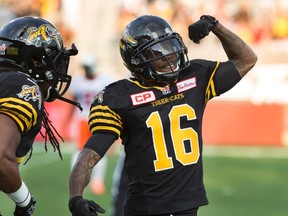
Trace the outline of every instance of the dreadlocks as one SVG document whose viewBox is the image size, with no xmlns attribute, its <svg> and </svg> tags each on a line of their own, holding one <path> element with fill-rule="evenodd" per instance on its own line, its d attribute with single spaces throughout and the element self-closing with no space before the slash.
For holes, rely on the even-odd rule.
<svg viewBox="0 0 288 216">
<path fill-rule="evenodd" d="M 45 107 L 44 108 L 44 115 L 42 121 L 42 125 L 45 129 L 45 133 L 44 136 L 42 132 L 40 132 L 42 137 L 44 138 L 45 142 L 45 149 L 47 153 L 47 136 L 50 142 L 53 147 L 55 153 L 56 150 L 56 148 L 61 159 L 62 161 L 63 159 L 61 152 L 59 143 L 54 133 L 55 132 L 60 139 L 61 137 L 62 142 L 64 142 L 64 140 L 60 134 L 58 132 L 53 125 L 51 121 L 48 117 L 49 115 Z"/>
<path fill-rule="evenodd" d="M 60 149 L 60 145 L 55 134 L 56 133 L 59 138 L 64 142 L 64 140 L 62 136 L 61 136 L 53 125 L 51 120 L 49 118 L 49 114 L 44 106 L 44 112 L 42 120 L 42 126 L 45 130 L 45 132 L 43 134 L 41 130 L 40 133 L 43 138 L 44 138 L 45 142 L 45 149 L 46 153 L 48 149 L 47 146 L 47 140 L 49 139 L 50 142 L 53 147 L 55 153 L 56 149 L 62 161 L 63 159 L 63 157 Z M 29 156 L 25 162 L 24 165 L 29 161 L 32 156 L 33 147 L 32 146 Z"/>
</svg>

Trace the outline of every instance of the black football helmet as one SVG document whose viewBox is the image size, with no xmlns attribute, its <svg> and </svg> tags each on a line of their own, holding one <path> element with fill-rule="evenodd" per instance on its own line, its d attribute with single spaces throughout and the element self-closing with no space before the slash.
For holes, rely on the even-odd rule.
<svg viewBox="0 0 288 216">
<path fill-rule="evenodd" d="M 49 22 L 41 18 L 37 17 L 26 16 L 24 17 L 17 18 L 4 25 L 0 31 L 0 67 L 15 68 L 29 75 L 38 83 L 49 83 L 50 86 L 47 91 L 45 101 L 51 102 L 58 98 L 67 102 L 72 102 L 67 99 L 62 97 L 69 87 L 71 80 L 71 76 L 67 74 L 69 64 L 70 56 L 77 55 L 78 51 L 75 45 L 73 43 L 71 49 L 66 49 L 64 47 L 61 35 L 57 29 Z"/>
<path fill-rule="evenodd" d="M 134 77 L 142 81 L 149 82 L 154 82 L 168 84 L 177 81 L 180 70 L 187 67 L 189 64 L 189 60 L 187 54 L 187 48 L 184 44 L 180 35 L 172 30 L 171 26 L 163 19 L 159 17 L 150 15 L 145 15 L 137 18 L 127 25 L 120 40 L 120 53 L 125 65 Z M 169 67 L 171 68 L 170 72 L 166 72 L 164 73 L 155 69 L 152 64 L 156 59 L 164 59 Z M 168 58 L 172 55 L 177 55 L 176 67 Z"/>
</svg>

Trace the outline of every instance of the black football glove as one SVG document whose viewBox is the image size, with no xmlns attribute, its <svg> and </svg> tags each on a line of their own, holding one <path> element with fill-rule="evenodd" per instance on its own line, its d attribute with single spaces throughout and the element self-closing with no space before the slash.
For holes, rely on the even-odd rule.
<svg viewBox="0 0 288 216">
<path fill-rule="evenodd" d="M 93 201 L 92 201 L 85 199 L 84 200 L 82 196 L 78 196 L 73 198 L 69 201 L 69 209 L 72 214 L 72 216 L 98 216 L 98 214 L 97 212 L 101 213 L 105 213 L 105 210 Z"/>
<path fill-rule="evenodd" d="M 21 207 L 16 205 L 15 211 L 14 212 L 14 216 L 29 216 L 33 215 L 33 213 L 36 207 L 36 202 L 32 196 L 31 199 L 29 203 L 26 207 Z"/>
<path fill-rule="evenodd" d="M 192 24 L 188 27 L 189 37 L 194 43 L 200 43 L 200 40 L 207 36 L 212 29 L 213 31 L 213 29 L 218 22 L 214 17 L 207 15 L 202 15 L 200 18 L 200 20 Z"/>
</svg>

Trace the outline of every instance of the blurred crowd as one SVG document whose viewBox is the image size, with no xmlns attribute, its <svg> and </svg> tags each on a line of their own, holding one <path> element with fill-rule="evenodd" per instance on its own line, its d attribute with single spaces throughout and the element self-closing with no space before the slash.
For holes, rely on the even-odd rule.
<svg viewBox="0 0 288 216">
<path fill-rule="evenodd" d="M 120 33 L 127 23 L 137 16 L 145 13 L 150 14 L 156 14 L 163 17 L 168 20 L 177 31 L 186 35 L 187 26 L 193 22 L 198 20 L 201 15 L 207 13 L 216 17 L 223 23 L 235 31 L 246 41 L 252 44 L 257 44 L 265 41 L 276 40 L 287 40 L 288 36 L 288 0 L 253 0 L 255 1 L 245 0 L 240 1 L 234 0 L 194 0 L 192 1 L 186 0 L 120 0 L 115 2 L 118 6 L 118 26 Z M 27 15 L 32 15 L 41 16 L 61 24 L 62 0 L 0 0 L 1 20 L 0 18 L 1 25 L 12 18 Z M 83 3 L 88 0 L 82 0 Z"/>
<path fill-rule="evenodd" d="M 144 13 L 157 14 L 167 19 L 178 32 L 182 33 L 183 36 L 187 35 L 187 26 L 193 22 L 197 21 L 202 14 L 209 14 L 214 16 L 218 19 L 247 42 L 251 44 L 259 44 L 273 40 L 288 40 L 288 0 L 253 0 L 255 1 L 245 0 L 240 1 L 232 0 L 197 0 L 193 1 L 185 0 L 133 0 L 124 0 L 119 10 L 119 29 L 123 29 L 126 23 L 134 17 Z"/>
<path fill-rule="evenodd" d="M 175 31 L 179 32 L 188 46 L 194 46 L 188 39 L 187 26 L 198 20 L 202 14 L 209 14 L 216 17 L 227 27 L 238 34 L 242 39 L 253 46 L 260 55 L 259 63 L 281 63 L 286 61 L 288 53 L 288 0 L 256 0 L 252 1 L 248 0 L 168 0 L 115 0 L 106 2 L 89 0 L 0 0 L 0 27 L 9 20 L 16 17 L 26 15 L 34 15 L 43 17 L 51 21 L 59 29 L 63 36 L 64 42 L 69 43 L 75 39 L 80 46 L 79 50 L 83 52 L 91 52 L 87 49 L 99 50 L 94 52 L 102 62 L 107 62 L 107 65 L 112 66 L 109 57 L 116 55 L 109 49 L 112 47 L 118 51 L 118 42 L 120 35 L 126 24 L 137 16 L 144 14 L 152 14 L 161 16 L 170 22 Z M 217 50 L 217 46 L 211 45 L 219 42 L 210 36 L 211 43 L 203 42 L 208 44 L 207 48 L 202 46 L 202 52 L 197 47 L 191 50 L 199 56 L 206 54 L 208 48 L 210 55 L 213 50 Z M 117 60 L 114 64 L 119 65 L 122 60 Z M 68 16 L 64 11 L 69 11 Z M 77 26 L 75 20 L 79 20 Z M 117 66 L 111 70 L 120 68 Z M 109 24 L 113 23 L 114 27 Z M 91 44 L 95 44 L 94 48 Z"/>
<path fill-rule="evenodd" d="M 61 4 L 61 0 L 20 0 L 22 1 L 14 0 L 0 0 L 0 28 L 6 23 L 11 20 L 18 17 L 25 16 L 37 16 L 42 17 L 48 20 L 56 26 L 60 31 L 64 41 L 68 41 L 72 40 L 73 34 L 73 30 L 65 27 L 65 22 L 64 24 L 61 18 L 61 11 L 62 9 Z"/>
</svg>

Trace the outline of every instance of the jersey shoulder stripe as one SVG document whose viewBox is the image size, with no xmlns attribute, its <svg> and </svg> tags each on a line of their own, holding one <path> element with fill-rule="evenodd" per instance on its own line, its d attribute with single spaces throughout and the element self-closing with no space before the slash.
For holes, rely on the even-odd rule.
<svg viewBox="0 0 288 216">
<path fill-rule="evenodd" d="M 215 89 L 215 87 L 213 79 L 214 76 L 216 71 L 217 71 L 217 69 L 219 66 L 220 62 L 217 62 L 215 67 L 211 75 L 206 89 L 205 96 L 205 103 L 207 103 L 211 98 L 216 96 L 217 95 Z"/>
<path fill-rule="evenodd" d="M 7 98 L 1 98 L 0 101 L 0 113 L 10 116 L 16 123 L 21 132 L 21 133 L 25 133 L 31 129 L 31 127 L 35 126 L 37 122 L 38 115 L 35 109 L 29 102 L 19 99 L 11 97 Z"/>
<path fill-rule="evenodd" d="M 107 106 L 98 105 L 91 108 L 89 118 L 88 125 L 89 123 L 89 128 L 91 132 L 92 133 L 96 131 L 107 131 L 107 130 L 117 134 L 118 137 L 123 128 L 121 118 L 117 113 L 112 110 Z"/>
</svg>

